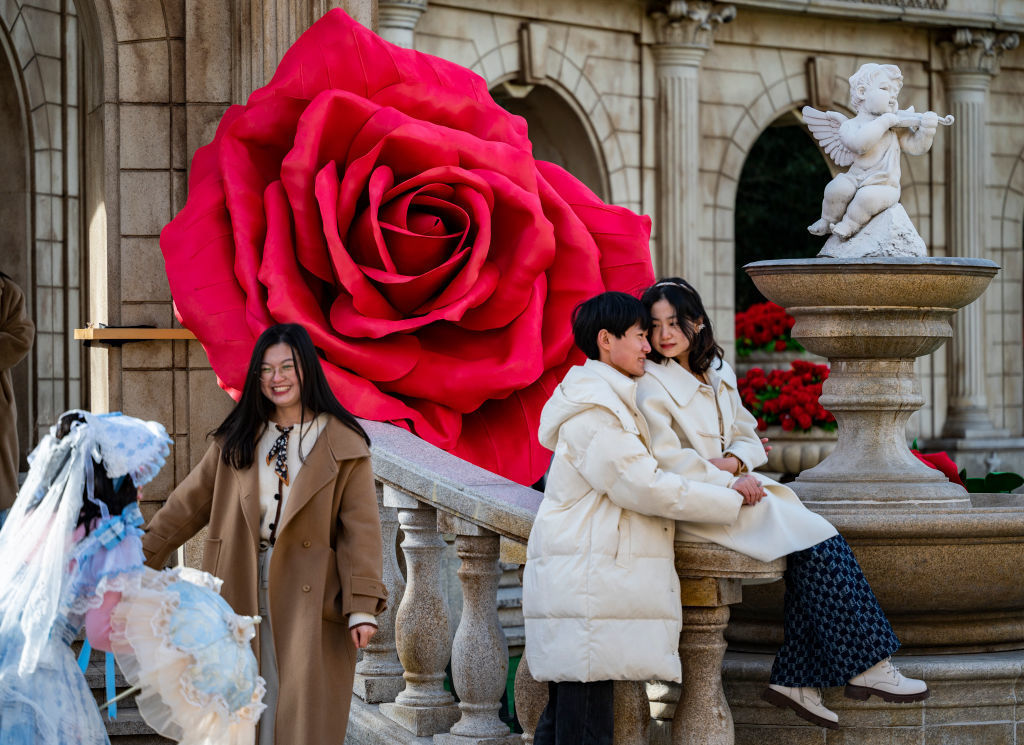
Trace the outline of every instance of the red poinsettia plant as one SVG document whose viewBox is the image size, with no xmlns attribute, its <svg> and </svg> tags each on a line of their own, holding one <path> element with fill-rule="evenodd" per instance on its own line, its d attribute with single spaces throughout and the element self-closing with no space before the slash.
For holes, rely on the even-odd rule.
<svg viewBox="0 0 1024 745">
<path fill-rule="evenodd" d="M 806 431 L 816 426 L 829 431 L 835 430 L 837 426 L 834 416 L 819 404 L 823 381 L 828 377 L 829 369 L 826 365 L 798 360 L 791 363 L 790 369 L 779 369 L 768 372 L 756 367 L 751 369 L 738 383 L 741 399 L 756 418 L 760 429 L 764 429 L 770 425 L 780 425 L 785 431 L 800 430 Z"/>
<path fill-rule="evenodd" d="M 738 356 L 743 357 L 755 351 L 775 352 L 789 350 L 803 351 L 803 347 L 789 335 L 796 320 L 780 306 L 771 302 L 765 302 L 752 305 L 747 310 L 739 312 L 735 315 L 736 348 Z"/>
</svg>

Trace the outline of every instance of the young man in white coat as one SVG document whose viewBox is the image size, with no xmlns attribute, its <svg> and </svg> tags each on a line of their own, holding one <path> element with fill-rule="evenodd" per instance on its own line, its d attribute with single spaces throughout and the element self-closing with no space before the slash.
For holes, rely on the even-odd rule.
<svg viewBox="0 0 1024 745">
<path fill-rule="evenodd" d="M 730 524 L 736 518 L 747 491 L 764 493 L 751 477 L 737 477 L 730 486 L 693 482 L 660 469 L 651 453 L 649 431 L 636 405 L 636 378 L 644 374 L 649 316 L 640 301 L 626 293 L 606 292 L 579 305 L 573 315 L 574 339 L 589 361 L 570 370 L 543 409 L 539 431 L 540 443 L 554 451 L 544 496 L 529 538 L 523 590 L 527 661 L 535 679 L 549 682 L 549 700 L 534 735 L 534 745 L 611 745 L 613 730 L 613 680 L 681 680 L 678 646 L 681 623 L 680 588 L 674 565 L 674 520 Z"/>
</svg>

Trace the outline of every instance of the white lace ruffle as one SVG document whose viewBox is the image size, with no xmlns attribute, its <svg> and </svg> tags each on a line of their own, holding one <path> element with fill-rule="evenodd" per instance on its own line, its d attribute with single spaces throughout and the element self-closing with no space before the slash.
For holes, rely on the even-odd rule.
<svg viewBox="0 0 1024 745">
<path fill-rule="evenodd" d="M 146 569 L 138 586 L 125 595 L 112 614 L 110 641 L 126 679 L 143 690 L 135 700 L 144 719 L 155 731 L 184 745 L 250 745 L 254 740 L 256 724 L 264 708 L 265 682 L 259 677 L 250 643 L 254 632 L 252 619 L 234 614 L 218 594 L 221 581 L 197 570 L 177 569 L 156 572 Z"/>
</svg>

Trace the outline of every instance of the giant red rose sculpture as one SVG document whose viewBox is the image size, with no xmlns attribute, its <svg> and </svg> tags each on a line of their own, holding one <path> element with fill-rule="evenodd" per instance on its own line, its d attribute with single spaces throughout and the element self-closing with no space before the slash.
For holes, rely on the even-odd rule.
<svg viewBox="0 0 1024 745">
<path fill-rule="evenodd" d="M 426 440 L 490 470 L 527 484 L 544 473 L 550 455 L 535 438 L 540 409 L 570 365 L 581 361 L 571 339 L 570 312 L 581 301 L 607 288 L 635 293 L 653 281 L 648 248 L 650 220 L 604 203 L 558 166 L 534 160 L 524 121 L 494 104 L 481 78 L 453 63 L 390 45 L 339 11 L 330 12 L 308 30 L 286 54 L 270 84 L 225 113 L 212 143 L 196 152 L 192 163 L 187 204 L 162 233 L 161 245 L 179 319 L 200 339 L 223 388 L 238 396 L 256 336 L 275 322 L 304 324 L 322 355 L 325 372 L 340 401 L 357 416 L 402 425 Z"/>
</svg>

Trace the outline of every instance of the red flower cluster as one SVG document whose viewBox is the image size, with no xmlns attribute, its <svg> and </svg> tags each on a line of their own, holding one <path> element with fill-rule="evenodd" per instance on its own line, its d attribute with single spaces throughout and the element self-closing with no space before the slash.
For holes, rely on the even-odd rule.
<svg viewBox="0 0 1024 745">
<path fill-rule="evenodd" d="M 787 349 L 803 350 L 802 346 L 790 336 L 790 331 L 796 320 L 783 309 L 772 301 L 753 305 L 745 311 L 735 314 L 735 327 L 737 354 L 742 357 L 756 350 L 771 351 L 783 351 Z"/>
<path fill-rule="evenodd" d="M 828 377 L 829 368 L 825 365 L 798 360 L 792 362 L 790 370 L 773 370 L 767 373 L 760 368 L 752 368 L 747 375 L 738 381 L 739 391 L 742 401 L 757 419 L 759 428 L 764 430 L 768 425 L 779 424 L 785 430 L 808 430 L 814 425 L 826 430 L 834 430 L 837 426 L 835 418 L 819 404 L 823 381 Z"/>
</svg>

